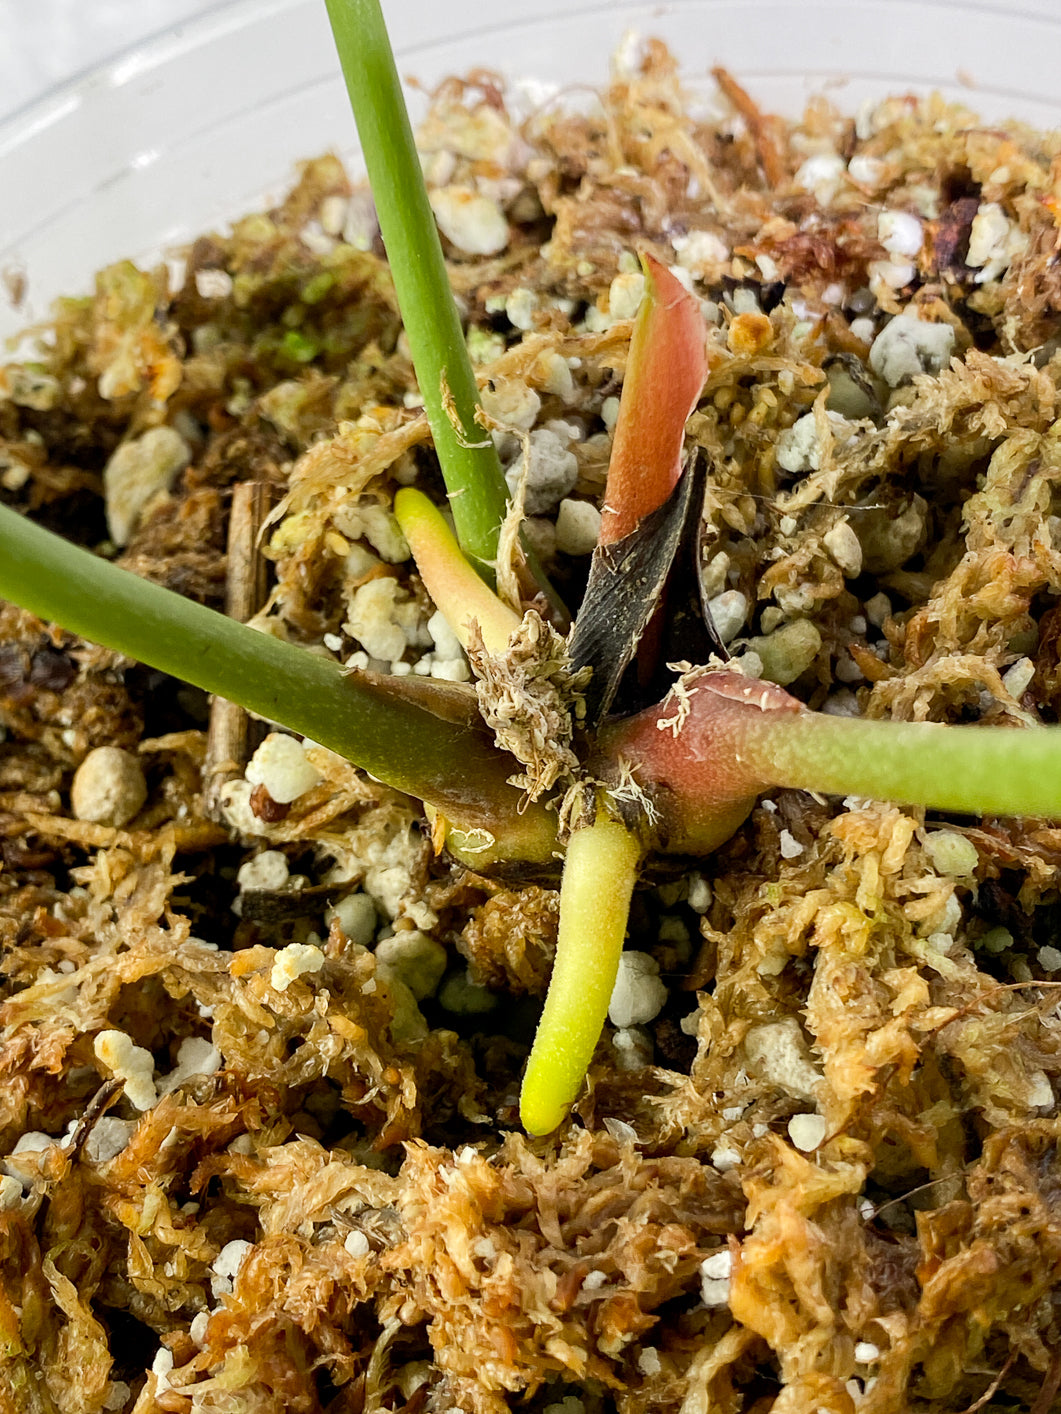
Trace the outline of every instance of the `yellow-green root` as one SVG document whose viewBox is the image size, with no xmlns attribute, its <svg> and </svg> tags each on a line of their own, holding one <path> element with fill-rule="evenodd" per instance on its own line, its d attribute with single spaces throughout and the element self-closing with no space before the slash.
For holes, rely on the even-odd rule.
<svg viewBox="0 0 1061 1414">
<path fill-rule="evenodd" d="M 547 1135 L 562 1122 L 581 1087 L 604 1024 L 616 977 L 627 925 L 631 897 L 643 851 L 639 838 L 607 813 L 601 804 L 594 823 L 575 831 L 568 846 L 561 885 L 559 931 L 556 957 L 547 997 L 523 1081 L 519 1113 L 524 1127 L 531 1135 Z"/>
</svg>

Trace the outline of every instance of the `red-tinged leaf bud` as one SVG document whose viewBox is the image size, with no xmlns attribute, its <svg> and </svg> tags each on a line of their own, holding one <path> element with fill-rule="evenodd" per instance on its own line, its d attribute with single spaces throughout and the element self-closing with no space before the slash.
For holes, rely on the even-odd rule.
<svg viewBox="0 0 1061 1414">
<path fill-rule="evenodd" d="M 643 792 L 659 847 L 671 853 L 710 852 L 730 837 L 747 816 L 758 794 L 776 780 L 756 749 L 764 720 L 783 713 L 787 719 L 811 715 L 799 701 L 776 685 L 724 670 L 684 676 L 663 702 L 635 716 L 606 726 L 600 733 L 601 756 L 611 769 L 599 768 L 610 785 L 627 772 Z"/>
</svg>

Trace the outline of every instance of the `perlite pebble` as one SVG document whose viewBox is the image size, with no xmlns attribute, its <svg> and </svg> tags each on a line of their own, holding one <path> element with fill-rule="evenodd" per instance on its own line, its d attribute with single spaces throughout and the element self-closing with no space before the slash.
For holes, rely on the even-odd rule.
<svg viewBox="0 0 1061 1414">
<path fill-rule="evenodd" d="M 530 433 L 527 458 L 520 454 L 504 473 L 509 491 L 514 497 L 525 472 L 524 493 L 524 507 L 527 515 L 536 516 L 550 510 L 574 489 L 578 474 L 578 463 L 565 441 L 550 428 L 539 428 Z"/>
<path fill-rule="evenodd" d="M 270 975 L 270 984 L 274 990 L 285 991 L 290 984 L 303 974 L 318 972 L 324 967 L 325 957 L 321 949 L 313 944 L 301 943 L 292 943 L 280 949 L 275 956 Z"/>
<path fill-rule="evenodd" d="M 574 556 L 590 555 L 596 546 L 600 530 L 601 512 L 589 501 L 566 498 L 560 502 L 556 523 L 556 546 L 559 551 Z"/>
<path fill-rule="evenodd" d="M 407 648 L 417 614 L 416 606 L 404 594 L 396 580 L 382 576 L 360 585 L 352 596 L 343 628 L 360 643 L 370 656 L 386 663 L 401 659 Z"/>
<path fill-rule="evenodd" d="M 689 876 L 687 901 L 689 906 L 695 913 L 704 914 L 710 906 L 713 897 L 710 883 L 702 874 L 694 873 Z"/>
<path fill-rule="evenodd" d="M 241 866 L 237 874 L 237 883 L 242 891 L 277 891 L 285 888 L 290 876 L 287 858 L 281 851 L 265 850 Z"/>
<path fill-rule="evenodd" d="M 826 1132 L 826 1122 L 823 1116 L 815 1114 L 800 1114 L 792 1117 L 788 1124 L 788 1132 L 794 1146 L 802 1152 L 810 1152 L 816 1149 L 824 1140 Z"/>
<path fill-rule="evenodd" d="M 816 414 L 809 412 L 800 417 L 791 427 L 784 430 L 778 438 L 776 446 L 776 462 L 783 470 L 796 474 L 820 469 L 822 450 Z M 855 430 L 853 424 L 839 413 L 828 411 L 826 415 L 834 443 L 841 445 L 851 438 Z"/>
<path fill-rule="evenodd" d="M 101 746 L 89 752 L 75 773 L 71 788 L 71 808 L 76 819 L 120 828 L 130 821 L 141 809 L 147 797 L 147 787 L 143 771 L 137 758 L 125 751 L 113 746 Z"/>
<path fill-rule="evenodd" d="M 618 273 L 612 281 L 609 290 L 609 312 L 615 320 L 632 319 L 636 314 L 644 294 L 645 286 L 645 276 L 639 272 Z"/>
<path fill-rule="evenodd" d="M 637 1070 L 652 1064 L 654 1047 L 650 1033 L 642 1027 L 631 1026 L 616 1030 L 612 1039 L 612 1044 L 616 1054 L 616 1062 L 620 1070 L 627 1072 Z"/>
<path fill-rule="evenodd" d="M 438 1000 L 444 1009 L 458 1015 L 478 1015 L 487 1013 L 496 1007 L 498 1000 L 497 995 L 472 980 L 466 971 L 450 975 L 444 983 L 439 993 Z"/>
<path fill-rule="evenodd" d="M 378 503 L 366 500 L 358 508 L 358 515 L 363 527 L 363 534 L 383 560 L 389 563 L 400 563 L 410 558 L 409 546 L 394 514 L 386 507 Z"/>
<path fill-rule="evenodd" d="M 608 1016 L 613 1025 L 620 1028 L 626 1028 L 647 1023 L 657 1016 L 667 999 L 667 988 L 660 978 L 658 962 L 650 955 L 636 950 L 628 950 L 621 954 L 618 972 L 609 1005 Z"/>
<path fill-rule="evenodd" d="M 878 1346 L 870 1342 L 861 1341 L 856 1343 L 854 1350 L 854 1358 L 857 1363 L 868 1364 L 879 1360 L 881 1352 Z"/>
<path fill-rule="evenodd" d="M 281 804 L 289 804 L 321 782 L 321 775 L 307 760 L 302 743 L 288 734 L 274 732 L 267 735 L 248 763 L 245 774 L 248 784 L 263 786 L 273 800 Z"/>
<path fill-rule="evenodd" d="M 1040 965 L 1045 971 L 1054 972 L 1061 970 L 1061 950 L 1050 945 L 1045 945 L 1038 950 L 1037 957 Z"/>
<path fill-rule="evenodd" d="M 796 1099 L 814 1100 L 822 1078 L 815 1066 L 798 1021 L 790 1017 L 780 1021 L 764 1023 L 754 1027 L 748 1032 L 743 1044 L 745 1063 L 749 1074 L 777 1088 Z"/>
<path fill-rule="evenodd" d="M 498 378 L 493 387 L 484 387 L 481 393 L 483 409 L 494 420 L 518 431 L 529 432 L 534 425 L 541 407 L 541 398 L 535 390 L 518 378 Z"/>
<path fill-rule="evenodd" d="M 100 1164 L 108 1162 L 124 1150 L 137 1126 L 135 1121 L 125 1120 L 114 1116 L 106 1115 L 96 1121 L 85 1142 L 85 1155 L 90 1162 Z"/>
<path fill-rule="evenodd" d="M 418 1002 L 434 994 L 446 969 L 448 958 L 447 950 L 434 939 L 417 930 L 402 930 L 379 942 L 375 950 L 376 959 L 407 985 Z"/>
<path fill-rule="evenodd" d="M 836 523 L 823 537 L 823 544 L 846 578 L 857 578 L 862 568 L 862 546 L 855 531 L 845 518 Z"/>
<path fill-rule="evenodd" d="M 760 659 L 762 678 L 785 687 L 796 680 L 814 661 L 821 649 L 821 636 L 815 625 L 808 620 L 799 619 L 784 625 L 771 634 L 750 639 L 746 647 Z"/>
<path fill-rule="evenodd" d="M 252 1243 L 242 1239 L 236 1239 L 227 1243 L 221 1250 L 212 1265 L 211 1289 L 216 1301 L 223 1295 L 232 1294 L 234 1280 L 237 1276 L 244 1260 L 252 1247 Z"/>
<path fill-rule="evenodd" d="M 97 1035 L 94 1042 L 94 1052 L 97 1058 L 114 1073 L 115 1077 L 124 1081 L 124 1095 L 135 1108 L 145 1112 L 157 1103 L 157 1091 L 153 1078 L 154 1064 L 152 1055 L 147 1049 L 137 1046 L 125 1032 L 108 1028 Z"/>
<path fill-rule="evenodd" d="M 343 933 L 350 942 L 358 946 L 366 947 L 373 941 L 379 922 L 376 906 L 372 898 L 361 891 L 347 896 L 326 912 L 325 919 L 329 926 L 333 920 L 337 921 Z"/>
<path fill-rule="evenodd" d="M 103 477 L 108 532 L 116 545 L 124 546 L 128 543 L 147 504 L 158 493 L 169 489 L 178 474 L 187 466 L 190 459 L 190 448 L 178 432 L 167 426 L 151 429 L 135 439 L 121 445 L 112 455 L 105 467 Z"/>
<path fill-rule="evenodd" d="M 885 593 L 880 592 L 865 602 L 865 609 L 868 622 L 876 627 L 880 628 L 891 614 L 892 610 L 891 602 Z"/>
<path fill-rule="evenodd" d="M 732 1268 L 732 1254 L 725 1247 L 704 1260 L 700 1265 L 701 1287 L 701 1295 L 705 1306 L 712 1308 L 724 1306 L 728 1303 Z"/>
<path fill-rule="evenodd" d="M 924 837 L 924 848 L 938 874 L 964 878 L 970 877 L 975 874 L 979 861 L 978 849 L 968 837 L 951 830 L 927 831 Z"/>
<path fill-rule="evenodd" d="M 883 210 L 878 217 L 878 238 L 881 244 L 890 254 L 897 256 L 914 257 L 919 253 L 923 240 L 923 225 L 918 217 L 909 212 L 893 210 Z"/>
<path fill-rule="evenodd" d="M 199 1075 L 212 1075 L 221 1069 L 223 1062 L 222 1054 L 206 1037 L 192 1037 L 182 1040 L 178 1049 L 176 1065 L 172 1071 L 158 1082 L 159 1094 L 169 1093 L 190 1078 Z"/>
<path fill-rule="evenodd" d="M 358 1258 L 366 1256 L 371 1249 L 367 1236 L 361 1231 L 355 1229 L 348 1233 L 344 1241 L 344 1248 L 351 1257 Z"/>
<path fill-rule="evenodd" d="M 1022 657 L 1012 664 L 1003 676 L 1003 685 L 1013 698 L 1019 700 L 1027 690 L 1030 685 L 1035 674 L 1035 665 L 1032 659 L 1026 657 Z"/>
<path fill-rule="evenodd" d="M 452 185 L 430 192 L 430 202 L 440 230 L 453 245 L 465 253 L 484 256 L 497 254 L 505 248 L 509 241 L 509 226 L 504 214 L 496 201 L 464 186 Z"/>
<path fill-rule="evenodd" d="M 708 605 L 712 622 L 723 643 L 728 644 L 734 639 L 743 627 L 747 617 L 749 606 L 747 597 L 740 590 L 728 590 L 711 598 Z"/>
<path fill-rule="evenodd" d="M 40 1157 L 59 1141 L 40 1131 L 28 1131 L 19 1137 L 12 1150 L 2 1161 L 2 1168 L 5 1174 L 19 1184 L 19 1197 L 23 1187 L 29 1188 L 35 1180 L 40 1177 Z"/>
<path fill-rule="evenodd" d="M 949 324 L 928 322 L 905 310 L 889 322 L 874 341 L 869 354 L 869 364 L 873 371 L 893 388 L 921 373 L 938 374 L 949 362 L 955 346 L 955 332 Z"/>
<path fill-rule="evenodd" d="M 0 1211 L 9 1211 L 21 1204 L 24 1192 L 23 1186 L 19 1179 L 11 1175 L 0 1176 Z"/>
</svg>

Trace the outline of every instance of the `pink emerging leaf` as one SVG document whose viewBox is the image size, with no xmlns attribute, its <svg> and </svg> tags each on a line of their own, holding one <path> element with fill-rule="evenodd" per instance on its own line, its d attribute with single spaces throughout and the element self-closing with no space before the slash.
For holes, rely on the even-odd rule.
<svg viewBox="0 0 1061 1414">
<path fill-rule="evenodd" d="M 612 449 L 599 542 L 608 546 L 630 533 L 643 517 L 664 504 L 680 478 L 685 423 L 695 408 L 707 375 L 705 328 L 699 302 L 653 255 L 642 256 L 647 289 L 635 322 Z"/>
</svg>

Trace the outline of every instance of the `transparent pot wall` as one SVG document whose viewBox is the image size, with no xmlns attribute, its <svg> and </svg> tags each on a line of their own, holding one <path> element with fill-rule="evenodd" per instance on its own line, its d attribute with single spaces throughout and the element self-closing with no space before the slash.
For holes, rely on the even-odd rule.
<svg viewBox="0 0 1061 1414">
<path fill-rule="evenodd" d="M 356 146 L 322 0 L 237 0 L 54 92 L 0 127 L 0 271 L 25 277 L 26 294 L 19 309 L 0 297 L 0 335 L 8 335 L 44 314 L 56 293 L 84 290 L 95 268 L 124 255 L 147 260 L 283 189 L 297 160 L 331 148 L 351 157 Z M 679 56 L 689 81 L 711 91 L 707 71 L 714 62 L 728 66 L 766 107 L 797 113 L 810 93 L 825 88 L 848 110 L 891 91 L 938 89 L 967 103 L 989 121 L 1015 115 L 1043 127 L 1061 126 L 1057 68 L 1061 36 L 1054 0 L 1024 0 L 1018 16 L 996 6 L 880 0 L 677 0 L 661 5 L 618 0 L 586 6 L 562 6 L 555 0 L 508 0 L 493 9 L 504 19 L 484 24 L 483 0 L 385 0 L 402 73 L 428 87 L 446 75 L 484 66 L 508 75 L 558 86 L 600 82 L 607 74 L 609 57 L 630 30 L 664 38 Z"/>
</svg>

